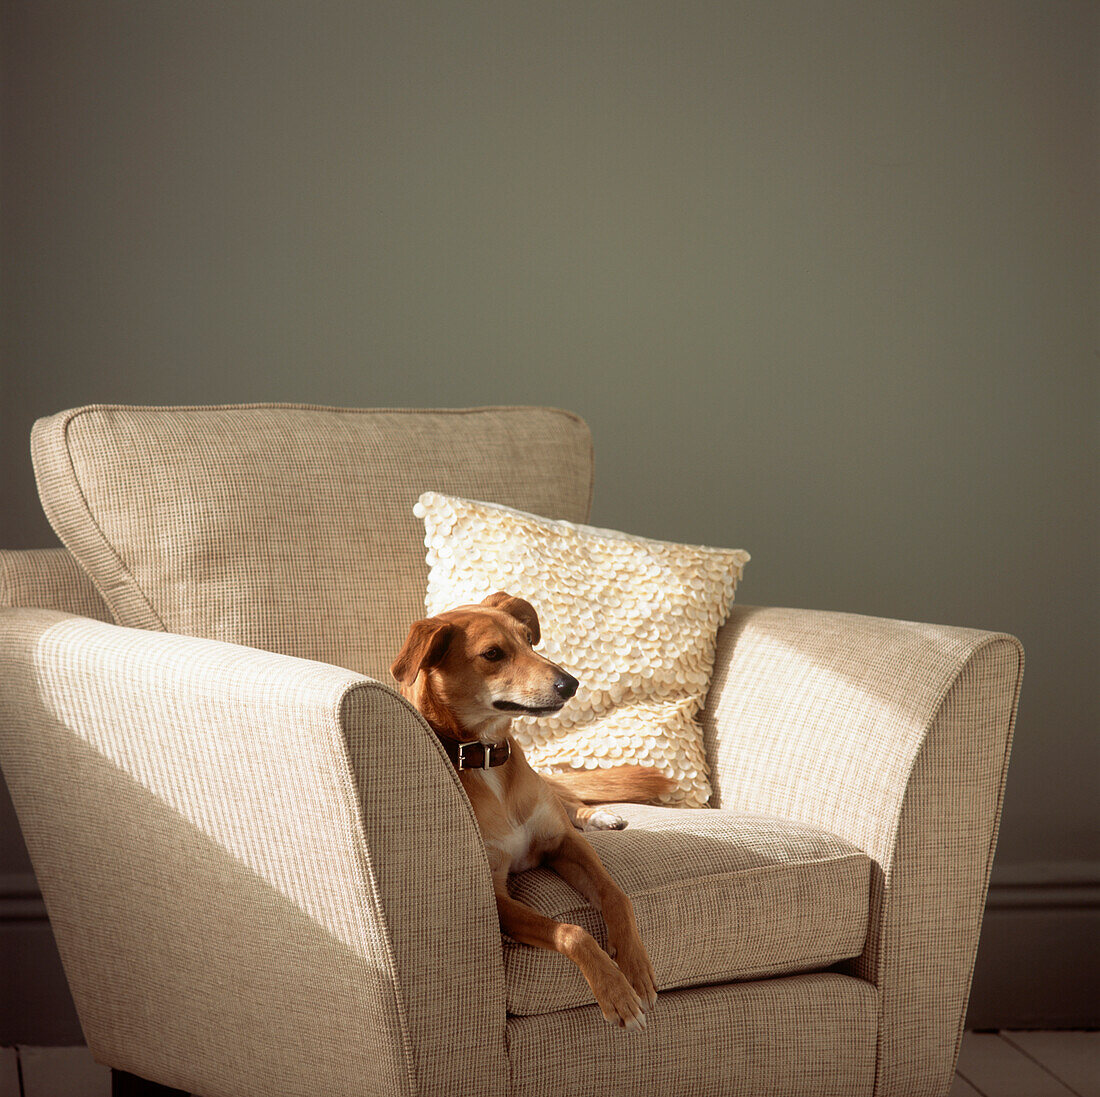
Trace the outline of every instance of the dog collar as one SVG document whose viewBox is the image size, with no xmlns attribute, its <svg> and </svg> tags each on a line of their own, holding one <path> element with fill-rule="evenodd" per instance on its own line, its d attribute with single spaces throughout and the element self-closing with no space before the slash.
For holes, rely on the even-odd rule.
<svg viewBox="0 0 1100 1097">
<path fill-rule="evenodd" d="M 507 739 L 499 743 L 485 743 L 479 740 L 462 742 L 439 736 L 441 742 L 449 757 L 457 770 L 484 770 L 504 764 L 510 758 L 511 744 Z"/>
</svg>

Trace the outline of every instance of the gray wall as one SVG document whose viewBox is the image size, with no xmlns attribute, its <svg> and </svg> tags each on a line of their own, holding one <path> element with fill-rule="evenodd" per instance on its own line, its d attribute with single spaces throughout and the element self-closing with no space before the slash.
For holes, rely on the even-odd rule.
<svg viewBox="0 0 1100 1097">
<path fill-rule="evenodd" d="M 3 361 L 0 545 L 54 544 L 35 497 L 26 439 L 35 417 L 84 402 L 187 403 L 284 400 L 366 406 L 546 403 L 578 410 L 594 429 L 597 453 L 596 522 L 658 537 L 747 547 L 754 555 L 739 596 L 746 602 L 821 607 L 1014 631 L 1029 656 L 997 866 L 1002 880 L 1070 890 L 1074 880 L 1096 883 L 1097 614 L 1096 251 L 1098 6 L 1090 2 L 864 2 L 412 3 L 44 0 L 3 4 Z M 27 871 L 10 819 L 0 840 L 0 873 Z"/>
</svg>

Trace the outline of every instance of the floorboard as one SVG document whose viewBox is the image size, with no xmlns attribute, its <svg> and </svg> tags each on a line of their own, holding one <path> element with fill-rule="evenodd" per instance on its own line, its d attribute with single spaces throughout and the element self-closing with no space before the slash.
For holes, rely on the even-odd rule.
<svg viewBox="0 0 1100 1097">
<path fill-rule="evenodd" d="M 24 1086 L 23 1097 L 110 1097 L 111 1085 L 109 1069 L 95 1062 L 87 1047 L 49 1048 L 20 1046 L 18 1051 Z"/>
<path fill-rule="evenodd" d="M 1100 1031 L 1008 1031 L 999 1033 L 964 1033 L 957 1074 L 948 1097 L 1100 1097 Z M 0 1097 L 110 1097 L 110 1075 L 108 1069 L 96 1063 L 86 1047 L 22 1047 L 0 1049 Z M 20 1091 L 20 1069 L 23 1087 Z"/>
<path fill-rule="evenodd" d="M 0 1048 L 0 1097 L 20 1097 L 19 1069 L 16 1050 L 12 1048 Z"/>
<path fill-rule="evenodd" d="M 997 1034 L 966 1032 L 963 1039 L 956 1073 L 962 1077 L 985 1097 L 1076 1097 L 1072 1090 L 1018 1048 Z"/>
<path fill-rule="evenodd" d="M 953 1081 L 951 1089 L 949 1090 L 948 1097 L 985 1097 L 962 1077 L 957 1074 Z"/>
<path fill-rule="evenodd" d="M 1001 1033 L 1002 1038 L 1011 1043 L 1054 1075 L 1081 1097 L 1100 1097 L 1100 1032 L 1050 1032 L 1009 1031 Z"/>
</svg>

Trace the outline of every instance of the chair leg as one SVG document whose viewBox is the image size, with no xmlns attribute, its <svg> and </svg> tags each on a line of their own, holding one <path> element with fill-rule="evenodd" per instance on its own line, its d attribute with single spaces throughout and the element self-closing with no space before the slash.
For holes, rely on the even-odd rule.
<svg viewBox="0 0 1100 1097">
<path fill-rule="evenodd" d="M 112 1097 L 191 1097 L 186 1091 L 175 1089 L 147 1080 L 126 1072 L 112 1068 L 111 1072 L 112 1082 Z"/>
</svg>

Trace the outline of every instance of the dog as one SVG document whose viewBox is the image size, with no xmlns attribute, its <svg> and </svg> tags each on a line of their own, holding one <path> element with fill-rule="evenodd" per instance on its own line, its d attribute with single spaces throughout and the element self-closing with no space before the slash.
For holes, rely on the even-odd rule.
<svg viewBox="0 0 1100 1097">
<path fill-rule="evenodd" d="M 657 996 L 653 968 L 639 934 L 631 902 L 610 876 L 579 829 L 622 828 L 626 821 L 591 802 L 603 800 L 646 802 L 673 788 L 673 782 L 652 768 L 633 766 L 548 778 L 536 774 L 509 733 L 514 715 L 542 716 L 559 711 L 576 692 L 579 680 L 532 649 L 541 639 L 538 616 L 531 603 L 501 591 L 474 605 L 467 605 L 415 622 L 390 669 L 403 694 L 425 718 L 448 753 L 471 802 L 488 856 L 501 928 L 514 941 L 559 952 L 579 966 L 606 1020 L 628 1031 L 641 1031 Z M 509 896 L 507 876 L 542 864 L 549 865 L 601 913 L 608 930 L 606 952 L 585 929 L 553 920 Z"/>
</svg>

